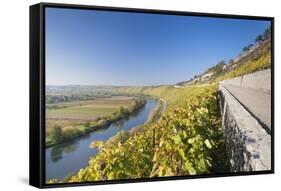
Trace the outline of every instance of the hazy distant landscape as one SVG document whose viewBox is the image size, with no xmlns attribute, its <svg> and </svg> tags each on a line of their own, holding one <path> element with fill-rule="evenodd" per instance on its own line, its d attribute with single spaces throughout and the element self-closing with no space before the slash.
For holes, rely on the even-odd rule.
<svg viewBox="0 0 281 191">
<path fill-rule="evenodd" d="M 226 80 L 271 68 L 271 26 L 266 25 L 261 33 L 252 37 L 252 42 L 243 46 L 232 58 L 205 65 L 200 71 L 186 71 L 186 78 L 165 80 L 173 77 L 171 69 L 163 69 L 164 73 L 171 71 L 171 76 L 158 76 L 153 86 L 153 79 L 161 69 L 154 70 L 155 75 L 150 75 L 150 68 L 145 68 L 141 79 L 138 75 L 135 79 L 128 73 L 119 73 L 128 75 L 128 83 L 123 83 L 123 76 L 116 77 L 119 71 L 118 67 L 113 67 L 106 72 L 113 70 L 112 75 L 102 76 L 106 81 L 97 85 L 83 85 L 82 81 L 74 85 L 67 85 L 72 81 L 68 81 L 63 85 L 54 85 L 54 81 L 64 81 L 61 76 L 53 78 L 49 77 L 46 89 L 46 183 L 84 182 L 91 181 L 145 178 L 231 172 L 233 167 L 229 155 L 230 151 L 225 136 L 225 132 L 222 126 L 222 119 L 219 103 L 219 84 Z M 99 75 L 94 72 L 95 68 L 93 66 L 93 80 Z M 50 69 L 49 76 L 54 76 L 55 70 Z M 110 80 L 120 80 L 115 83 L 110 84 Z M 128 64 L 123 67 L 124 72 Z M 135 85 L 130 83 L 136 80 Z M 139 84 L 143 80 L 143 84 Z"/>
</svg>

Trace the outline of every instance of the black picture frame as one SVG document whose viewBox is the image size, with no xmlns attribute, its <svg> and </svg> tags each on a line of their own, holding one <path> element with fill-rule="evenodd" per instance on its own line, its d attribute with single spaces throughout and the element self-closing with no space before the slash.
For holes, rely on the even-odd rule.
<svg viewBox="0 0 281 191">
<path fill-rule="evenodd" d="M 266 17 L 243 15 L 220 14 L 208 13 L 201 13 L 177 11 L 162 10 L 129 8 L 117 7 L 90 6 L 86 5 L 59 4 L 51 3 L 40 3 L 35 5 L 30 6 L 30 89 L 30 114 L 29 153 L 29 181 L 30 185 L 40 188 L 67 187 L 72 186 L 97 185 L 101 184 L 124 183 L 171 180 L 188 179 L 201 178 L 220 177 L 250 175 L 267 174 L 274 173 L 274 93 L 274 17 Z M 117 12 L 144 13 L 171 15 L 194 16 L 220 18 L 227 18 L 271 21 L 271 50 L 272 54 L 271 83 L 271 153 L 271 170 L 261 171 L 226 173 L 221 173 L 201 175 L 183 176 L 170 177 L 152 178 L 101 181 L 78 183 L 71 183 L 49 184 L 45 184 L 45 8 L 48 7 L 77 9 L 94 10 L 101 10 Z"/>
</svg>

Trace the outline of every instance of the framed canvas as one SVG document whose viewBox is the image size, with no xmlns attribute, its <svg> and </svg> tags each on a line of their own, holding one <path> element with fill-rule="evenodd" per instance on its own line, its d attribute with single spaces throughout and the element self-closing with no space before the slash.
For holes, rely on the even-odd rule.
<svg viewBox="0 0 281 191">
<path fill-rule="evenodd" d="M 152 181 L 264 174 L 274 173 L 274 18 L 270 17 L 234 15 L 109 7 L 44 3 L 30 6 L 30 184 L 40 188 Z"/>
</svg>

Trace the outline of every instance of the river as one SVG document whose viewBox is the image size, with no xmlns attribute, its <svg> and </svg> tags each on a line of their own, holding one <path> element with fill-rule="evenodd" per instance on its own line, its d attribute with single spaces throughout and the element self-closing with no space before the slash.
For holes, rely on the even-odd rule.
<svg viewBox="0 0 281 191">
<path fill-rule="evenodd" d="M 65 177 L 69 175 L 73 174 L 79 171 L 79 169 L 86 167 L 88 164 L 90 157 L 96 155 L 99 149 L 93 149 L 89 148 L 89 144 L 93 141 L 98 140 L 106 141 L 107 140 L 121 130 L 127 131 L 134 127 L 145 123 L 148 118 L 149 114 L 157 104 L 156 100 L 151 99 L 147 99 L 146 104 L 137 112 L 131 115 L 127 119 L 123 119 L 117 122 L 112 124 L 106 128 L 95 131 L 81 138 L 75 140 L 75 141 L 62 144 L 49 148 L 45 149 L 46 171 L 46 180 L 54 178 L 61 180 Z"/>
</svg>

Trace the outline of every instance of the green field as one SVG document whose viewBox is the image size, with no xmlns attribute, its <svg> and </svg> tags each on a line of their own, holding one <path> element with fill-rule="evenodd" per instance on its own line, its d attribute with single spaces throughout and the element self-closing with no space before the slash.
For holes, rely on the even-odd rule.
<svg viewBox="0 0 281 191">
<path fill-rule="evenodd" d="M 47 109 L 46 116 L 47 116 L 47 120 L 50 119 L 60 119 L 81 120 L 93 120 L 97 118 L 98 117 L 102 117 L 113 113 L 117 111 L 121 106 L 127 108 L 131 106 L 134 102 L 135 101 L 131 98 L 127 97 L 123 97 L 119 96 L 121 97 L 116 97 L 103 99 L 99 99 L 90 101 L 77 101 L 68 103 L 64 103 L 56 104 L 57 108 L 53 109 Z M 49 107 L 54 105 L 55 104 L 50 104 Z"/>
<path fill-rule="evenodd" d="M 55 127 L 59 127 L 63 131 L 70 128 L 74 130 L 84 127 L 86 123 L 92 123 L 99 118 L 110 116 L 119 111 L 121 107 L 127 109 L 132 108 L 135 104 L 135 100 L 133 97 L 119 96 L 114 96 L 110 98 L 102 98 L 94 100 L 65 102 L 61 102 L 56 104 L 47 104 L 46 115 L 46 142 L 49 143 L 51 138 L 50 137 Z"/>
</svg>

